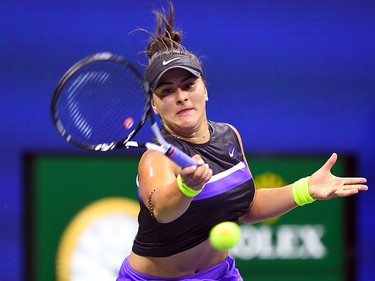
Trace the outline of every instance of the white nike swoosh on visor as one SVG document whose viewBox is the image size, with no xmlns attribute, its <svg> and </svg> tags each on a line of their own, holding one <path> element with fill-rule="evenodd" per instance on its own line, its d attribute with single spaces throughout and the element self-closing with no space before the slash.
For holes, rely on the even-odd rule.
<svg viewBox="0 0 375 281">
<path fill-rule="evenodd" d="M 180 58 L 178 57 L 174 58 L 171 59 L 166 61 L 167 60 L 163 60 L 162 64 L 165 65 L 169 64 L 169 63 L 178 59 Z"/>
</svg>

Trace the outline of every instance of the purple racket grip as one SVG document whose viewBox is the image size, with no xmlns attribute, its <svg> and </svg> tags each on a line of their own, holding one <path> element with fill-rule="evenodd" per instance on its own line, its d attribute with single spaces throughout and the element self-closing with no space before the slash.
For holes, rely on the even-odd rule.
<svg viewBox="0 0 375 281">
<path fill-rule="evenodd" d="M 171 145 L 165 154 L 166 155 L 173 161 L 177 164 L 183 168 L 193 166 L 197 167 L 198 165 L 192 158 L 176 147 L 172 145 Z"/>
</svg>

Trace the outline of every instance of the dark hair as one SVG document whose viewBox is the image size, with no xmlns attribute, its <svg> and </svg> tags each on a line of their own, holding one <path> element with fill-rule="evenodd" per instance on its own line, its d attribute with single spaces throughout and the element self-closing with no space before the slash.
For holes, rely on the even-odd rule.
<svg viewBox="0 0 375 281">
<path fill-rule="evenodd" d="M 178 51 L 186 51 L 184 47 L 181 45 L 182 35 L 180 31 L 174 30 L 174 11 L 173 4 L 169 1 L 169 20 L 165 10 L 159 11 L 154 11 L 156 18 L 157 24 L 156 31 L 154 35 L 150 34 L 151 36 L 151 40 L 148 44 L 146 53 L 148 58 L 151 59 L 155 54 L 159 52 Z M 164 24 L 164 29 L 162 28 Z"/>
<path fill-rule="evenodd" d="M 163 8 L 161 11 L 154 11 L 157 21 L 157 25 L 155 34 L 148 32 L 151 38 L 148 44 L 146 52 L 148 59 L 149 59 L 145 74 L 145 79 L 150 86 L 151 90 L 155 90 L 156 87 L 161 76 L 168 70 L 172 68 L 183 68 L 187 70 L 197 77 L 201 76 L 203 78 L 202 64 L 198 57 L 189 51 L 181 44 L 182 36 L 181 32 L 174 29 L 174 11 L 172 3 L 169 1 L 169 16 L 167 16 L 166 12 Z M 169 63 L 164 65 L 164 61 Z"/>
</svg>

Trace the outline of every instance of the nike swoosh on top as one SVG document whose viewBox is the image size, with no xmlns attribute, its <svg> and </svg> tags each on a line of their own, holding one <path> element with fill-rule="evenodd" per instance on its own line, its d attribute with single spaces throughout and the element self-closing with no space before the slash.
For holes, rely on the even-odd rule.
<svg viewBox="0 0 375 281">
<path fill-rule="evenodd" d="M 178 59 L 180 58 L 178 57 L 174 58 L 171 59 L 166 61 L 167 60 L 163 60 L 162 65 L 166 65 L 173 61 L 177 60 Z"/>
</svg>

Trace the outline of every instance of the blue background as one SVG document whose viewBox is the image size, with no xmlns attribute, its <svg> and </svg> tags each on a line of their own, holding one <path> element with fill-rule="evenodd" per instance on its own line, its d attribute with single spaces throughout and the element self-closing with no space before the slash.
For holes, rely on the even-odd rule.
<svg viewBox="0 0 375 281">
<path fill-rule="evenodd" d="M 356 155 L 358 161 L 357 174 L 368 178 L 370 188 L 375 179 L 375 110 L 375 1 L 331 1 L 327 0 L 305 1 L 231 1 L 175 1 L 176 23 L 184 32 L 185 44 L 192 51 L 203 56 L 209 93 L 208 115 L 211 120 L 231 122 L 241 133 L 247 153 L 324 153 L 328 157 L 333 152 Z M 143 71 L 144 56 L 138 53 L 145 49 L 147 37 L 143 32 L 130 33 L 138 27 L 154 30 L 154 19 L 151 10 L 166 6 L 164 1 L 88 0 L 76 1 L 13 1 L 1 1 L 0 6 L 0 123 L 0 280 L 22 280 L 24 259 L 24 193 L 23 156 L 25 152 L 80 152 L 64 143 L 51 124 L 49 110 L 51 95 L 61 75 L 76 61 L 90 54 L 102 51 L 110 51 L 124 56 L 136 64 Z M 372 280 L 375 255 L 374 191 L 370 190 L 357 196 L 356 224 L 358 244 L 357 258 L 358 264 L 357 281 Z"/>
</svg>

